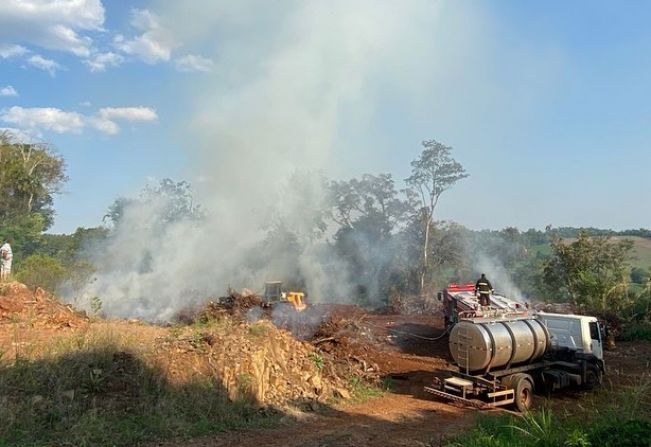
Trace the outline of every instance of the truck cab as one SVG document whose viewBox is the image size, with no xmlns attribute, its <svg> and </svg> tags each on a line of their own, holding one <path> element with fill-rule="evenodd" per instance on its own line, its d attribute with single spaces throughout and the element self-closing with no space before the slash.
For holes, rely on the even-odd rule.
<svg viewBox="0 0 651 447">
<path fill-rule="evenodd" d="M 557 348 L 566 348 L 589 355 L 592 355 L 603 363 L 603 352 L 604 336 L 603 331 L 596 317 L 579 315 L 565 314 L 559 314 L 539 312 L 538 317 L 545 325 L 549 331 L 551 346 Z"/>
</svg>

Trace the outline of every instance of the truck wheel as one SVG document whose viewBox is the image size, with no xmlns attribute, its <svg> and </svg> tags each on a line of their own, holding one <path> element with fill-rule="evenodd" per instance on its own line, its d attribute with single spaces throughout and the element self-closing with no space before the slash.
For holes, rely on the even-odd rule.
<svg viewBox="0 0 651 447">
<path fill-rule="evenodd" d="M 597 387 L 601 384 L 602 377 L 601 372 L 596 365 L 591 364 L 587 366 L 586 371 L 583 383 L 582 388 L 587 390 L 591 390 Z"/>
<path fill-rule="evenodd" d="M 533 400 L 533 387 L 531 382 L 527 376 L 523 374 L 518 374 L 513 380 L 515 395 L 515 406 L 518 411 L 523 412 L 528 411 L 532 404 Z"/>
</svg>

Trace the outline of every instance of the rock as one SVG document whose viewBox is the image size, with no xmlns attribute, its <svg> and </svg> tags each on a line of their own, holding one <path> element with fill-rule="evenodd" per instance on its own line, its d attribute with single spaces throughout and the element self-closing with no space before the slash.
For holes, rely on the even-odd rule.
<svg viewBox="0 0 651 447">
<path fill-rule="evenodd" d="M 318 395 L 322 391 L 323 387 L 322 381 L 320 377 L 318 375 L 314 375 L 309 378 L 308 381 L 312 386 Z"/>
<path fill-rule="evenodd" d="M 349 391 L 344 388 L 340 387 L 334 387 L 333 390 L 335 394 L 336 395 L 346 400 L 350 400 L 352 397 Z"/>
</svg>

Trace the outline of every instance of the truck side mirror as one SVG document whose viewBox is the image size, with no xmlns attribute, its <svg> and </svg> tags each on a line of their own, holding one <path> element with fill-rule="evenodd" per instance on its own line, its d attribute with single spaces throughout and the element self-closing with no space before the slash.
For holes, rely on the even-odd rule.
<svg viewBox="0 0 651 447">
<path fill-rule="evenodd" d="M 439 292 L 438 291 L 437 296 L 438 301 L 442 301 L 442 292 Z"/>
</svg>

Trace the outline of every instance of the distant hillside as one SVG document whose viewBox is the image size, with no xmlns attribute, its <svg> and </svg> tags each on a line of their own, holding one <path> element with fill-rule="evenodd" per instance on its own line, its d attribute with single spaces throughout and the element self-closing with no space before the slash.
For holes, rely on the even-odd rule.
<svg viewBox="0 0 651 447">
<path fill-rule="evenodd" d="M 619 231 L 616 231 L 608 229 L 602 229 L 591 227 L 559 227 L 552 230 L 558 236 L 565 238 L 575 238 L 582 231 L 586 233 L 590 236 L 625 236 L 646 238 L 651 240 L 651 230 L 643 228 L 637 229 L 631 229 Z"/>
<path fill-rule="evenodd" d="M 635 236 L 611 236 L 611 240 L 616 241 L 625 240 L 629 240 L 633 242 L 633 247 L 631 251 L 631 267 L 639 267 L 645 269 L 651 268 L 651 239 L 645 237 Z M 569 243 L 575 241 L 575 238 L 565 238 L 563 239 Z M 543 245 L 539 250 L 545 253 Z"/>
<path fill-rule="evenodd" d="M 634 244 L 632 251 L 633 258 L 632 265 L 635 267 L 639 267 L 647 269 L 651 266 L 651 239 L 637 236 L 614 236 L 613 239 L 618 240 L 625 240 L 623 239 L 631 240 Z"/>
</svg>

